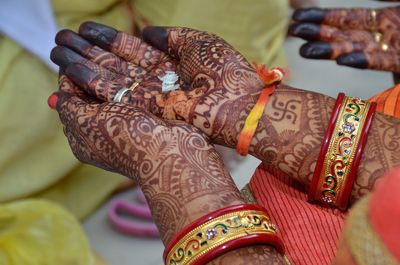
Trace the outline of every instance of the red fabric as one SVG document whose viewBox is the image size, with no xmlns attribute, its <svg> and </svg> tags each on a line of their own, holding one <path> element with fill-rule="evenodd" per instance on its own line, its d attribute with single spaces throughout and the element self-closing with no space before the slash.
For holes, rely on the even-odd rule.
<svg viewBox="0 0 400 265">
<path fill-rule="evenodd" d="M 396 169 L 389 173 L 379 184 L 371 197 L 369 212 L 370 221 L 376 233 L 380 238 L 382 242 L 393 256 L 400 262 L 400 245 L 399 241 L 400 229 L 400 199 L 399 195 L 400 187 L 400 169 Z"/>
<path fill-rule="evenodd" d="M 306 194 L 302 186 L 283 174 L 277 171 L 274 172 L 268 171 L 261 165 L 255 172 L 249 184 L 258 203 L 267 209 L 273 222 L 278 226 L 279 233 L 284 242 L 288 257 L 294 265 L 318 265 L 331 264 L 336 252 L 338 238 L 342 229 L 344 221 L 344 214 L 337 210 L 328 209 L 308 203 Z"/>
</svg>

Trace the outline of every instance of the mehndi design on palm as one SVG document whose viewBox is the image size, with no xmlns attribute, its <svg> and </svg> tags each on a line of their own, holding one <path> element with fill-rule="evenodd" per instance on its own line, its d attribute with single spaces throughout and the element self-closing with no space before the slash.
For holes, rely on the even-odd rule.
<svg viewBox="0 0 400 265">
<path fill-rule="evenodd" d="M 52 57 L 55 62 L 65 69 L 66 74 L 75 82 L 91 94 L 104 101 L 111 101 L 120 88 L 128 86 L 133 82 L 140 82 L 134 93 L 127 93 L 121 102 L 144 108 L 161 117 L 172 120 L 184 120 L 203 130 L 209 136 L 226 145 L 234 146 L 239 128 L 233 128 L 241 115 L 246 115 L 243 108 L 250 102 L 255 102 L 258 94 L 263 87 L 261 82 L 254 70 L 242 56 L 221 38 L 208 33 L 185 28 L 173 28 L 149 27 L 144 30 L 143 36 L 147 43 L 133 36 L 93 22 L 87 22 L 82 25 L 79 32 L 81 36 L 70 31 L 63 31 L 58 34 L 56 41 L 59 46 L 53 50 Z M 177 84 L 180 89 L 163 92 L 161 79 L 169 71 L 177 73 L 179 77 Z"/>
</svg>

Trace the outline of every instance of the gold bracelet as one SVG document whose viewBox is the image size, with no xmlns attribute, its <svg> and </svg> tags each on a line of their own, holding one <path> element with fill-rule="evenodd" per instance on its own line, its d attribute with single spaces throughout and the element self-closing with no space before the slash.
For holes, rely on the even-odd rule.
<svg viewBox="0 0 400 265">
<path fill-rule="evenodd" d="M 368 132 L 376 106 L 374 103 L 370 103 L 357 98 L 349 97 L 345 97 L 341 105 L 340 111 L 329 144 L 322 166 L 320 173 L 316 172 L 310 190 L 309 199 L 340 208 L 342 210 L 346 209 L 356 175 L 356 173 L 361 157 L 362 150 L 366 141 Z"/>
<path fill-rule="evenodd" d="M 190 225 L 190 227 L 195 227 L 181 237 L 173 243 L 171 248 L 166 248 L 165 264 L 170 265 L 191 265 L 204 264 L 212 259 L 221 255 L 235 248 L 258 244 L 272 244 L 283 254 L 283 244 L 280 239 L 276 234 L 278 231 L 265 212 L 257 209 L 262 207 L 251 205 L 246 205 L 247 210 L 232 211 L 214 218 L 204 218 L 209 220 L 205 222 L 196 221 L 194 225 Z"/>
</svg>

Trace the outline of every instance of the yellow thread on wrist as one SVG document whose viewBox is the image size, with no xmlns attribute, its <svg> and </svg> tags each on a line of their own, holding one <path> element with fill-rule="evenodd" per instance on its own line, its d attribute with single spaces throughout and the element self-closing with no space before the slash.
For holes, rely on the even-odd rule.
<svg viewBox="0 0 400 265">
<path fill-rule="evenodd" d="M 248 150 L 252 139 L 258 126 L 259 121 L 262 116 L 270 95 L 275 91 L 277 83 L 281 81 L 284 75 L 284 71 L 280 68 L 274 68 L 270 70 L 272 71 L 267 71 L 265 65 L 261 65 L 261 69 L 258 65 L 254 64 L 257 72 L 261 80 L 266 87 L 262 90 L 258 100 L 246 119 L 245 123 L 239 135 L 236 151 L 241 155 L 244 156 L 248 154 Z"/>
</svg>

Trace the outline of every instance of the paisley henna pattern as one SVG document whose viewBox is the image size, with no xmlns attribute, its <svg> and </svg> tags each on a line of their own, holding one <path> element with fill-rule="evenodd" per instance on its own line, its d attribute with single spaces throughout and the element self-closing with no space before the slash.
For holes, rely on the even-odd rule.
<svg viewBox="0 0 400 265">
<path fill-rule="evenodd" d="M 221 159 L 215 150 L 202 133 L 192 126 L 178 122 L 165 122 L 136 108 L 127 105 L 107 103 L 99 104 L 88 104 L 76 97 L 67 96 L 62 94 L 58 108 L 61 120 L 65 127 L 65 132 L 73 152 L 81 162 L 91 164 L 110 171 L 116 172 L 137 180 L 140 184 L 149 202 L 153 212 L 153 216 L 159 226 L 163 241 L 166 242 L 185 225 L 208 212 L 233 204 L 243 203 L 240 193 L 224 167 Z"/>
</svg>

